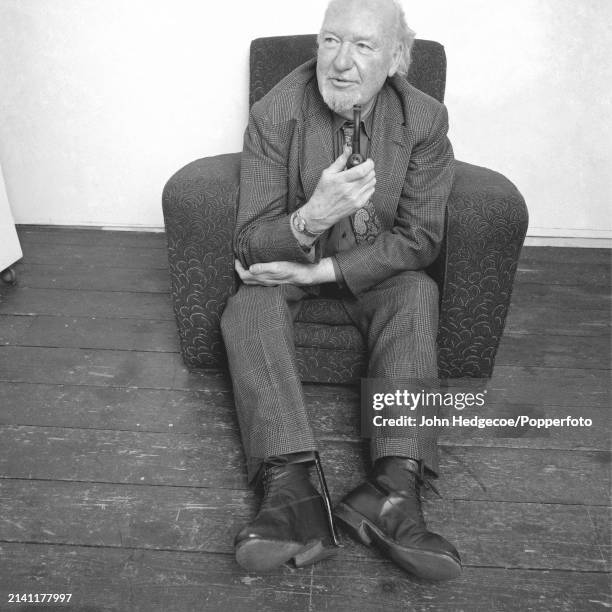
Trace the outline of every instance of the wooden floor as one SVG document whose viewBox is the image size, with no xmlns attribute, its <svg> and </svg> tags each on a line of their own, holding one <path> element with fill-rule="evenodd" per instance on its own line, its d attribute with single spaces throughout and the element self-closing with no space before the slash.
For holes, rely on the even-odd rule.
<svg viewBox="0 0 612 612">
<path fill-rule="evenodd" d="M 494 430 L 450 428 L 441 439 L 441 499 L 429 496 L 425 507 L 430 525 L 456 543 L 466 565 L 462 578 L 442 585 L 414 581 L 374 552 L 346 540 L 338 558 L 301 570 L 283 568 L 267 575 L 248 574 L 235 564 L 232 552 L 233 536 L 254 512 L 255 498 L 247 488 L 227 374 L 217 371 L 187 372 L 180 358 L 169 295 L 164 235 L 24 227 L 20 232 L 25 257 L 17 267 L 18 285 L 0 287 L 0 610 L 42 610 L 44 606 L 8 604 L 8 593 L 72 593 L 72 611 L 158 611 L 242 610 L 315 611 L 424 610 L 466 611 L 527 610 L 581 611 L 610 609 L 610 395 L 610 253 L 606 250 L 527 248 L 523 252 L 508 325 L 489 389 L 494 399 L 483 415 L 582 416 L 593 420 L 593 427 L 525 431 L 501 438 Z M 306 391 L 334 500 L 363 476 L 363 453 L 357 434 L 357 391 L 351 387 L 308 385 Z"/>
</svg>

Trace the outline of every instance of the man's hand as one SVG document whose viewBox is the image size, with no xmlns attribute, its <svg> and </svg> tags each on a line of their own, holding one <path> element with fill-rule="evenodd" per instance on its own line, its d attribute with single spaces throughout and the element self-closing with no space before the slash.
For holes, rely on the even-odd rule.
<svg viewBox="0 0 612 612">
<path fill-rule="evenodd" d="M 307 285 L 318 284 L 335 281 L 335 275 L 333 265 L 330 258 L 325 258 L 316 264 L 306 264 L 284 261 L 252 264 L 248 270 L 244 268 L 238 260 L 235 261 L 235 269 L 243 282 L 248 285 L 276 286 L 282 284 Z"/>
<path fill-rule="evenodd" d="M 315 233 L 322 232 L 331 227 L 340 220 L 351 215 L 357 210 L 365 206 L 373 195 L 376 181 L 373 160 L 369 159 L 355 167 L 345 171 L 346 164 L 351 152 L 351 147 L 345 146 L 343 152 L 322 174 L 318 184 L 311 198 L 301 209 L 301 215 L 306 220 L 309 230 Z"/>
</svg>

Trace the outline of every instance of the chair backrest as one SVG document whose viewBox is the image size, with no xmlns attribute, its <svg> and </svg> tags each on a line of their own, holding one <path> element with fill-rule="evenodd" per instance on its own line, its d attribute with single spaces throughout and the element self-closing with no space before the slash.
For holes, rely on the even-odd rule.
<svg viewBox="0 0 612 612">
<path fill-rule="evenodd" d="M 301 64 L 317 55 L 316 34 L 287 36 L 259 38 L 252 41 L 250 48 L 250 84 L 249 107 L 263 96 L 286 75 Z M 417 39 L 414 43 L 412 51 L 412 60 L 407 78 L 410 83 L 422 91 L 442 102 L 444 98 L 446 73 L 446 58 L 444 48 L 439 42 Z"/>
</svg>

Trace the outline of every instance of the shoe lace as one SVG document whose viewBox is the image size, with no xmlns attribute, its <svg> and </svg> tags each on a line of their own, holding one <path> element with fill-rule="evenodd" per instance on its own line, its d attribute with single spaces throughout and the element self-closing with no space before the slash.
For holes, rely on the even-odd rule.
<svg viewBox="0 0 612 612">
<path fill-rule="evenodd" d="M 422 505 L 423 499 L 421 493 L 422 486 L 426 484 L 427 481 L 418 473 L 413 473 L 414 479 L 414 495 L 407 496 L 404 503 L 409 502 L 420 524 L 424 527 L 425 525 L 425 520 Z"/>
<path fill-rule="evenodd" d="M 405 481 L 402 488 L 405 492 L 401 497 L 401 504 L 407 504 L 411 507 L 411 511 L 410 515 L 424 528 L 426 528 L 422 505 L 423 499 L 421 492 L 422 489 L 431 489 L 437 496 L 442 497 L 437 488 L 433 484 L 430 479 L 426 477 L 425 472 L 424 465 L 420 462 L 418 470 L 407 470 L 406 476 L 409 480 Z M 379 481 L 385 484 L 391 490 L 395 490 L 396 484 L 388 480 L 386 476 L 379 477 Z M 409 492 L 412 487 L 414 492 Z"/>
<path fill-rule="evenodd" d="M 420 462 L 419 465 L 419 471 L 415 473 L 416 477 L 417 489 L 417 494 L 420 495 L 420 488 L 422 487 L 430 490 L 440 498 L 442 498 L 442 496 L 437 488 L 433 483 L 430 478 L 427 478 L 425 474 L 425 468 L 424 463 Z"/>
<path fill-rule="evenodd" d="M 277 505 L 280 499 L 288 497 L 291 498 L 291 485 L 296 483 L 296 479 L 303 479 L 308 480 L 308 473 L 306 470 L 294 469 L 286 465 L 279 466 L 267 465 L 264 470 L 260 480 L 263 493 L 262 503 L 260 509 Z"/>
<path fill-rule="evenodd" d="M 261 508 L 267 507 L 271 502 L 276 489 L 280 489 L 282 485 L 284 470 L 280 467 L 270 467 L 265 467 L 261 480 L 261 484 L 263 492 L 263 496 Z"/>
</svg>

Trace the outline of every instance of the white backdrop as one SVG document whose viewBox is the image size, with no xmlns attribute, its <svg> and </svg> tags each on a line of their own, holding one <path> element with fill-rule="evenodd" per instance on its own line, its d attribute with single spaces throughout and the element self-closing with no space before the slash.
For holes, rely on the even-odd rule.
<svg viewBox="0 0 612 612">
<path fill-rule="evenodd" d="M 166 179 L 181 166 L 198 157 L 240 150 L 247 114 L 248 45 L 252 37 L 317 32 L 326 0 L 313 0 L 307 4 L 275 0 L 220 2 L 185 0 L 0 0 L 0 159 L 13 212 L 17 223 L 147 227 L 162 226 L 160 195 Z M 405 0 L 408 21 L 419 36 L 443 42 L 448 56 L 447 103 L 451 121 L 451 135 L 457 158 L 500 170 L 518 185 L 527 200 L 531 215 L 530 236 L 610 237 L 610 205 L 612 193 L 611 38 L 612 0 Z"/>
</svg>

